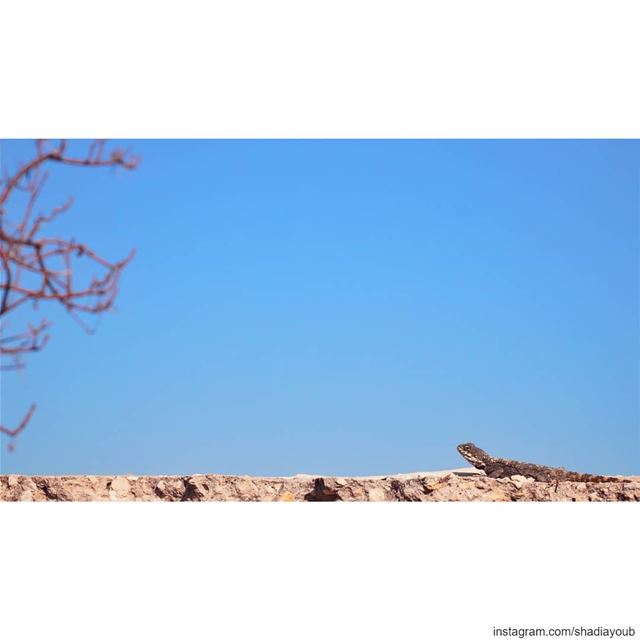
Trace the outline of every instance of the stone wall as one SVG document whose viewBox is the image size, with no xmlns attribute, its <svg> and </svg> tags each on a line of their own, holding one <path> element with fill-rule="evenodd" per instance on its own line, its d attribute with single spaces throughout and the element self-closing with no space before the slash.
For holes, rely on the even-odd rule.
<svg viewBox="0 0 640 640">
<path fill-rule="evenodd" d="M 264 477 L 209 475 L 169 476 L 32 476 L 0 475 L 0 501 L 285 501 L 418 501 L 640 501 L 640 478 L 630 478 L 625 482 L 591 483 L 562 482 L 558 484 L 537 482 L 521 477 L 497 480 L 471 471 L 460 473 L 420 473 L 380 477 L 327 477 L 300 475 L 289 477 Z"/>
</svg>

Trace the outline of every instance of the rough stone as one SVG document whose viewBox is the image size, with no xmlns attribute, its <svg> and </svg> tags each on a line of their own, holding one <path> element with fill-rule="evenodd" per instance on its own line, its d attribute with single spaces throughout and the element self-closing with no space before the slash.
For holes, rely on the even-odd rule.
<svg viewBox="0 0 640 640">
<path fill-rule="evenodd" d="M 111 484 L 109 490 L 109 495 L 112 500 L 120 500 L 127 499 L 131 492 L 131 487 L 129 482 L 126 477 L 118 476 L 111 481 Z"/>
<path fill-rule="evenodd" d="M 258 477 L 205 474 L 186 476 L 38 476 L 0 475 L 0 501 L 269 501 L 292 502 L 308 501 L 323 502 L 348 501 L 412 501 L 416 502 L 449 501 L 640 501 L 640 477 L 629 477 L 626 482 L 590 483 L 564 482 L 548 483 L 517 477 L 509 479 L 493 479 L 471 469 L 458 472 L 420 473 L 374 477 L 330 477 L 299 474 L 291 477 Z"/>
</svg>

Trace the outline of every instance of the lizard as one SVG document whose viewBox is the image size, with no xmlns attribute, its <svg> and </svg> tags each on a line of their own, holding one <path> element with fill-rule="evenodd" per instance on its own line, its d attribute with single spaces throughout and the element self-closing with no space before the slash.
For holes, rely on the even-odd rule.
<svg viewBox="0 0 640 640">
<path fill-rule="evenodd" d="M 457 451 L 476 468 L 485 471 L 486 475 L 492 478 L 508 478 L 518 475 L 531 478 L 540 482 L 553 482 L 557 483 L 566 481 L 579 482 L 624 482 L 628 479 L 619 477 L 585 474 L 567 470 L 560 467 L 550 467 L 512 460 L 493 457 L 472 443 L 458 444 Z"/>
</svg>

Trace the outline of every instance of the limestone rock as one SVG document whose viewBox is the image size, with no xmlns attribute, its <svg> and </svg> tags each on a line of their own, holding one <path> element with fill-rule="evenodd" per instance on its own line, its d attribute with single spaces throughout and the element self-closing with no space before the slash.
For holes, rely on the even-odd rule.
<svg viewBox="0 0 640 640">
<path fill-rule="evenodd" d="M 260 477 L 202 474 L 187 476 L 36 476 L 0 475 L 0 501 L 277 501 L 281 502 L 396 501 L 428 502 L 437 501 L 640 501 L 640 477 L 631 477 L 622 482 L 590 483 L 565 482 L 553 483 L 538 482 L 519 476 L 508 479 L 494 479 L 468 469 L 453 472 L 404 474 L 393 476 L 365 477 L 329 477 L 298 474 L 291 477 Z"/>
</svg>

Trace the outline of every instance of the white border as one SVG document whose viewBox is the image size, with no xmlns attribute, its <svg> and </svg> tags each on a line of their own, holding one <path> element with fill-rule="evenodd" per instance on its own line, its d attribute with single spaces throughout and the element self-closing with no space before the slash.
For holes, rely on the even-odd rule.
<svg viewBox="0 0 640 640">
<path fill-rule="evenodd" d="M 307 639 L 359 638 L 374 639 L 433 638 L 457 640 L 492 638 L 492 627 L 634 626 L 638 634 L 637 578 L 640 567 L 637 540 L 640 510 L 629 504 L 205 504 L 146 504 L 0 505 L 3 528 L 3 553 L 0 592 L 2 636 L 14 640 L 38 638 L 67 640 L 213 638 Z"/>
<path fill-rule="evenodd" d="M 511 0 L 394 0 L 326 0 L 314 3 L 291 0 L 180 1 L 114 0 L 100 6 L 81 0 L 7 2 L 2 15 L 0 135 L 6 137 L 413 137 L 640 137 L 640 87 L 637 78 L 639 6 L 636 0 L 539 0 L 530 3 Z"/>
</svg>

